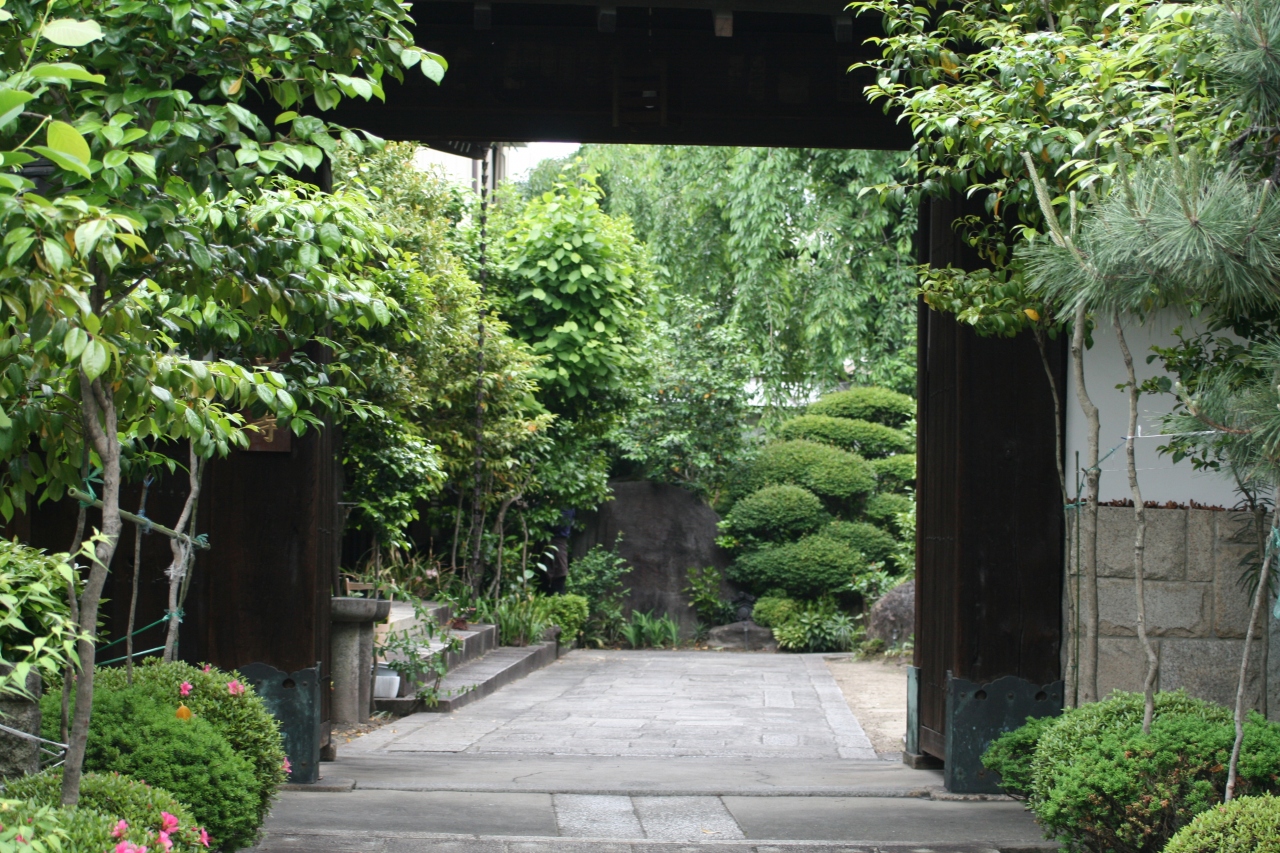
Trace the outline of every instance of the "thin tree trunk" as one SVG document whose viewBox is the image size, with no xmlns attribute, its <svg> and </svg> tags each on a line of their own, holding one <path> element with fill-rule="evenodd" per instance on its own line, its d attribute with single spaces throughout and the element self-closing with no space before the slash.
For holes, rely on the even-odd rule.
<svg viewBox="0 0 1280 853">
<path fill-rule="evenodd" d="M 521 561 L 521 579 L 523 583 L 527 575 L 529 535 L 527 521 L 523 509 L 520 513 L 520 517 L 522 532 Z"/>
<path fill-rule="evenodd" d="M 133 567 L 133 577 L 129 613 L 127 622 L 125 643 L 126 649 L 126 676 L 127 684 L 133 686 L 133 651 L 134 647 L 133 638 L 138 598 L 138 591 L 140 580 L 140 570 L 142 539 L 144 531 L 140 526 L 135 526 L 135 541 Z M 145 516 L 148 495 L 152 477 L 148 475 L 143 482 L 138 512 L 138 516 Z"/>
<path fill-rule="evenodd" d="M 522 496 L 518 494 L 504 500 L 500 507 L 494 527 L 495 535 L 498 541 L 498 551 L 495 572 L 495 576 L 490 588 L 490 597 L 498 596 L 503 571 L 504 553 L 504 527 L 505 517 L 511 505 Z"/>
<path fill-rule="evenodd" d="M 99 457 L 103 467 L 102 502 L 102 526 L 95 545 L 95 558 L 80 599 L 80 627 L 83 637 L 78 643 L 80 671 L 76 686 L 75 704 L 64 767 L 61 795 L 62 805 L 74 805 L 78 803 L 93 697 L 95 643 L 100 601 L 108 570 L 118 542 L 122 524 L 119 501 L 121 474 L 118 422 L 114 399 L 107 385 L 100 379 L 90 380 L 81 372 L 79 378 L 87 435 Z"/>
<path fill-rule="evenodd" d="M 74 622 L 79 623 L 79 603 L 74 579 L 79 570 L 76 558 L 83 543 L 84 532 L 87 520 L 87 507 L 82 504 L 79 508 L 72 543 L 68 553 L 73 570 L 73 578 L 67 582 L 67 593 L 69 614 Z M 76 674 L 75 666 L 69 665 L 65 669 L 61 693 L 60 718 L 60 739 L 62 743 L 68 743 L 69 731 L 70 699 Z M 86 446 L 82 468 L 82 478 L 88 474 L 87 458 L 88 454 Z"/>
<path fill-rule="evenodd" d="M 455 514 L 455 524 L 452 543 L 450 568 L 452 574 L 456 575 L 458 567 L 457 562 L 458 548 L 464 498 L 464 492 L 459 488 L 459 494 L 458 505 Z"/>
<path fill-rule="evenodd" d="M 196 535 L 196 530 L 200 499 L 202 491 L 203 476 L 208 460 L 200 457 L 197 463 L 197 484 L 201 487 L 192 503 L 187 535 L 193 539 Z M 178 605 L 180 611 L 185 607 L 185 603 L 189 590 L 197 550 L 193 547 L 188 547 L 186 566 L 179 594 Z"/>
<path fill-rule="evenodd" d="M 1100 433 L 1099 411 L 1092 401 L 1086 388 L 1083 359 L 1087 313 L 1084 305 L 1080 305 L 1075 312 L 1071 350 L 1077 398 L 1088 425 L 1087 441 L 1086 496 L 1085 511 L 1081 520 L 1081 552 L 1076 570 L 1083 573 L 1083 582 L 1079 597 L 1083 631 L 1079 665 L 1079 699 L 1082 704 L 1097 701 L 1098 619 L 1097 580 L 1097 557 Z"/>
<path fill-rule="evenodd" d="M 1238 776 L 1238 762 L 1244 735 L 1245 697 L 1253 637 L 1269 593 L 1269 578 L 1274 552 L 1270 546 L 1280 525 L 1280 501 L 1277 501 L 1272 523 L 1272 528 L 1267 537 L 1267 545 L 1257 588 L 1255 592 L 1243 649 L 1237 685 L 1234 720 L 1235 724 L 1235 738 L 1228 770 L 1228 777 L 1224 798 L 1228 803 L 1233 798 Z"/>
<path fill-rule="evenodd" d="M 168 627 L 163 657 L 164 663 L 173 662 L 179 635 L 180 592 L 187 573 L 188 563 L 193 546 L 182 540 L 172 537 L 170 545 L 173 558 L 165 574 L 169 577 L 168 617 Z M 201 490 L 199 459 L 193 444 L 189 444 L 189 492 L 174 530 L 180 534 L 184 533 L 193 516 L 193 508 Z"/>
<path fill-rule="evenodd" d="M 1136 610 L 1136 630 L 1147 664 L 1143 686 L 1144 700 L 1143 732 L 1148 735 L 1154 714 L 1154 691 L 1158 670 L 1158 658 L 1147 634 L 1145 622 L 1145 568 L 1144 564 L 1146 523 L 1145 506 L 1140 486 L 1136 464 L 1135 439 L 1137 428 L 1139 393 L 1133 359 L 1118 314 L 1112 320 L 1127 372 L 1127 391 L 1129 408 L 1128 429 L 1126 440 L 1126 457 L 1129 483 L 1135 511 L 1135 533 L 1133 554 L 1134 583 Z"/>
</svg>

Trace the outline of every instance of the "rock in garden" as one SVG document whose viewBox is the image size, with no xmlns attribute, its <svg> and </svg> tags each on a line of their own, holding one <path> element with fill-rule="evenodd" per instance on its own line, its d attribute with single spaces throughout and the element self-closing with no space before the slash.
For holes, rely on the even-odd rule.
<svg viewBox="0 0 1280 853">
<path fill-rule="evenodd" d="M 707 641 L 708 648 L 719 650 L 771 651 L 776 651 L 777 645 L 771 630 L 749 620 L 745 620 L 716 627 L 710 630 Z"/>
<path fill-rule="evenodd" d="M 915 584 L 913 579 L 898 586 L 881 597 L 871 610 L 867 622 L 867 639 L 880 639 L 888 646 L 898 645 L 914 633 L 915 599 Z"/>
</svg>

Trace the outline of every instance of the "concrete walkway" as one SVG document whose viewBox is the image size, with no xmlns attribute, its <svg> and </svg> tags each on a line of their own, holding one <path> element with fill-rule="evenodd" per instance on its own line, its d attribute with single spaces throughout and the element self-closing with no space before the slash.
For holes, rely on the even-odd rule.
<svg viewBox="0 0 1280 853">
<path fill-rule="evenodd" d="M 607 652 L 583 650 L 453 714 L 416 714 L 339 748 L 339 761 L 321 766 L 325 781 L 354 780 L 354 791 L 284 793 L 272 814 L 258 851 L 312 850 L 339 853 L 498 853 L 711 851 L 764 853 L 792 848 L 810 851 L 1016 851 L 1044 849 L 1043 837 L 1018 802 L 960 802 L 940 797 L 941 775 L 879 759 L 820 656 L 691 652 Z"/>
</svg>

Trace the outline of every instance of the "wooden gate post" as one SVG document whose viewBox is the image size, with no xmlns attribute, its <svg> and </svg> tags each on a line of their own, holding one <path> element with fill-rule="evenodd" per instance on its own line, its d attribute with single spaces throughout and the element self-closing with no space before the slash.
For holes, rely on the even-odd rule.
<svg viewBox="0 0 1280 853">
<path fill-rule="evenodd" d="M 1031 717 L 1058 713 L 1063 705 L 1060 671 L 1063 511 L 1057 477 L 1054 403 L 1035 342 L 1028 333 L 1012 339 L 981 337 L 953 316 L 931 310 L 922 303 L 919 310 L 918 361 L 917 593 L 915 646 L 909 714 L 912 725 L 904 760 L 919 766 L 931 758 L 944 761 L 947 789 L 967 793 L 999 791 L 996 778 L 981 766 L 980 756 L 994 737 Z M 919 258 L 935 266 L 977 267 L 977 259 L 951 226 L 965 212 L 965 201 L 933 200 L 922 209 Z M 1051 353 L 1052 368 L 1063 376 L 1063 348 L 1058 341 Z"/>
</svg>

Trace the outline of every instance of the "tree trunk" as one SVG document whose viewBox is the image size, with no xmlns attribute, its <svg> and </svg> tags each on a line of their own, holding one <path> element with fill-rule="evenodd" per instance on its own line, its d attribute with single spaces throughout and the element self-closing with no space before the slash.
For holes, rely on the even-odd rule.
<svg viewBox="0 0 1280 853">
<path fill-rule="evenodd" d="M 81 372 L 79 379 L 87 435 L 102 464 L 102 527 L 95 543 L 95 558 L 80 599 L 80 628 L 85 638 L 78 642 L 80 671 L 76 686 L 75 704 L 64 767 L 61 797 L 62 805 L 74 805 L 78 803 L 93 697 L 95 643 L 100 601 L 108 570 L 118 542 L 122 524 L 119 503 L 121 480 L 120 450 L 115 402 L 109 388 L 101 379 L 90 380 Z"/>
<path fill-rule="evenodd" d="M 1136 463 L 1135 440 L 1137 428 L 1139 392 L 1133 360 L 1118 315 L 1112 319 L 1126 368 L 1129 411 L 1126 453 L 1128 477 L 1135 513 L 1135 534 L 1133 555 L 1136 613 L 1136 630 L 1147 664 L 1143 686 L 1144 700 L 1143 733 L 1149 734 L 1154 712 L 1154 689 L 1158 671 L 1158 658 L 1147 634 L 1145 622 L 1145 588 L 1144 565 L 1146 524 L 1145 506 L 1139 482 Z"/>
<path fill-rule="evenodd" d="M 166 663 L 174 661 L 179 635 L 180 591 L 187 572 L 189 560 L 193 545 L 178 538 L 170 538 L 170 545 L 173 558 L 165 574 L 169 577 L 168 624 L 163 659 Z M 193 509 L 200 492 L 200 473 L 199 460 L 193 444 L 189 444 L 189 492 L 174 530 L 183 535 L 193 516 Z"/>
<path fill-rule="evenodd" d="M 1082 704 L 1097 701 L 1098 619 L 1097 580 L 1097 557 L 1100 423 L 1099 410 L 1093 403 L 1086 388 L 1083 359 L 1087 318 L 1086 309 L 1082 304 L 1075 313 L 1071 350 L 1077 397 L 1088 424 L 1088 447 L 1085 506 L 1077 509 L 1080 526 L 1081 545 L 1077 568 L 1083 575 L 1079 599 L 1083 635 L 1080 652 L 1077 703 Z"/>
<path fill-rule="evenodd" d="M 1269 579 L 1274 552 L 1273 544 L 1276 540 L 1276 531 L 1280 526 L 1280 502 L 1277 502 L 1273 517 L 1272 528 L 1267 538 L 1267 546 L 1252 606 L 1251 615 L 1246 634 L 1237 685 L 1234 720 L 1235 724 L 1235 738 L 1230 760 L 1224 800 L 1229 802 L 1233 798 L 1238 776 L 1238 762 L 1244 734 L 1245 706 L 1245 695 L 1253 638 L 1269 592 Z"/>
<path fill-rule="evenodd" d="M 126 648 L 126 676 L 127 684 L 131 686 L 133 682 L 133 635 L 136 622 L 136 615 L 140 577 L 140 572 L 142 537 L 144 532 L 140 527 L 135 529 L 135 542 L 133 568 L 133 578 L 129 612 L 126 630 L 125 644 Z M 138 515 L 145 517 L 148 494 L 152 479 L 149 474 L 144 480 L 139 503 Z"/>
<path fill-rule="evenodd" d="M 87 518 L 87 507 L 82 504 L 79 507 L 72 543 L 68 553 L 74 576 L 67 582 L 67 595 L 70 615 L 72 620 L 79 624 L 79 602 L 74 577 L 79 571 L 76 559 L 82 545 Z M 60 741 L 67 744 L 69 737 L 70 695 L 76 680 L 74 666 L 68 665 L 65 669 L 61 693 L 60 718 Z M 82 478 L 88 475 L 87 459 L 88 453 L 86 448 L 82 465 Z"/>
</svg>

